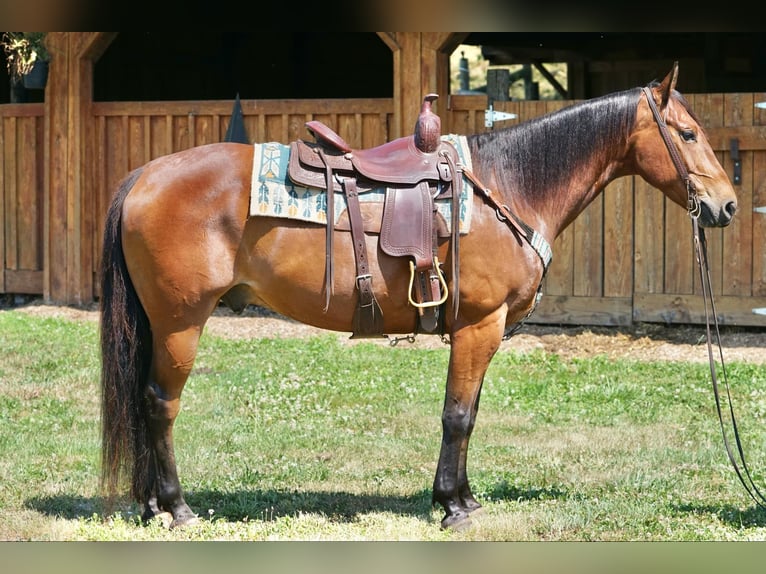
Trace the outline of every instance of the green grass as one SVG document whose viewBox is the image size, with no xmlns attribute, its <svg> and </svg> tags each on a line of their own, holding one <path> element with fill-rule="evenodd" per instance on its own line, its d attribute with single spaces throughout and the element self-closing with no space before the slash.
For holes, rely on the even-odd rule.
<svg viewBox="0 0 766 574">
<path fill-rule="evenodd" d="M 474 491 L 488 510 L 468 532 L 441 532 L 441 510 L 431 507 L 431 487 L 441 436 L 440 416 L 449 350 L 420 350 L 367 343 L 346 347 L 331 334 L 306 340 L 224 340 L 204 334 L 195 368 L 184 391 L 181 414 L 175 427 L 179 473 L 190 504 L 203 520 L 193 528 L 168 531 L 159 522 L 141 526 L 136 505 L 123 498 L 114 513 L 106 514 L 98 486 L 100 451 L 98 325 L 0 310 L 0 540 L 503 540 L 618 541 L 765 540 L 766 513 L 747 496 L 728 462 L 717 419 L 707 364 L 616 361 L 605 358 L 569 360 L 539 352 L 525 355 L 503 352 L 496 356 L 485 379 L 480 410 L 469 453 L 468 468 Z M 728 375 L 747 460 L 759 489 L 766 489 L 766 367 L 727 362 Z"/>
</svg>

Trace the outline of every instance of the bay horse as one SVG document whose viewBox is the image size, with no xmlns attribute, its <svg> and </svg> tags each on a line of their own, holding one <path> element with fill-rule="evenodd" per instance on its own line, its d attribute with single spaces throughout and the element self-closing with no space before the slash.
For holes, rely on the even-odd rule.
<svg viewBox="0 0 766 574">
<path fill-rule="evenodd" d="M 335 280 L 330 306 L 325 306 L 326 225 L 275 217 L 250 216 L 249 206 L 253 165 L 253 145 L 215 142 L 158 158 L 128 174 L 115 194 L 106 218 L 102 255 L 100 313 L 102 441 L 102 486 L 111 499 L 129 484 L 131 497 L 142 505 L 144 521 L 165 512 L 172 514 L 171 528 L 192 524 L 199 520 L 185 500 L 175 462 L 173 428 L 205 323 L 221 301 L 237 310 L 254 303 L 311 326 L 350 333 L 357 299 L 354 247 L 349 233 L 337 233 L 331 254 Z M 465 527 L 481 506 L 471 492 L 467 471 L 468 445 L 476 420 L 484 375 L 502 340 L 534 310 L 548 261 L 543 255 L 558 236 L 614 178 L 637 175 L 695 216 L 702 227 L 726 227 L 738 208 L 735 192 L 688 103 L 675 88 L 679 71 L 677 62 L 662 81 L 588 100 L 512 127 L 468 136 L 474 184 L 471 230 L 460 239 L 459 282 L 447 272 L 448 306 L 458 297 L 455 313 L 445 312 L 442 336 L 451 348 L 442 414 L 442 441 L 432 489 L 432 503 L 443 507 L 442 529 Z M 385 334 L 412 334 L 417 328 L 417 312 L 409 302 L 407 261 L 382 252 L 376 234 L 365 234 L 364 240 Z M 454 254 L 446 238 L 438 244 L 439 258 L 448 267 Z M 533 241 L 521 236 L 508 220 L 510 214 L 532 232 Z"/>
</svg>

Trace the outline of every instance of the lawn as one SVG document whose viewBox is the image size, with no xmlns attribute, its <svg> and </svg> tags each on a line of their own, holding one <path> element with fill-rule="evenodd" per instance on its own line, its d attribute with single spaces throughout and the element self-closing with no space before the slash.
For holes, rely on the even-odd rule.
<svg viewBox="0 0 766 574">
<path fill-rule="evenodd" d="M 125 498 L 108 514 L 99 489 L 100 460 L 98 327 L 95 323 L 31 316 L 8 309 L 0 312 L 0 540 L 65 541 L 700 541 L 766 540 L 766 513 L 749 498 L 728 462 L 716 413 L 708 366 L 692 363 L 560 358 L 556 354 L 500 352 L 486 376 L 478 420 L 469 451 L 468 470 L 474 492 L 487 509 L 470 530 L 454 532 L 440 530 L 441 509 L 431 507 L 431 488 L 441 437 L 440 417 L 449 350 L 389 347 L 369 343 L 347 346 L 331 335 L 300 339 L 225 340 L 205 333 L 176 426 L 176 448 L 180 477 L 190 505 L 202 517 L 201 525 L 169 531 L 158 522 L 141 525 L 139 508 Z M 727 362 L 728 378 L 747 461 L 759 489 L 766 480 L 766 366 Z"/>
</svg>

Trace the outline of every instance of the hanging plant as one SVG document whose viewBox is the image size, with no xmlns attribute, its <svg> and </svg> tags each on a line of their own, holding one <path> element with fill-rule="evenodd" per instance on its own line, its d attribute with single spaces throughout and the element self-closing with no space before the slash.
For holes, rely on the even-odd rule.
<svg viewBox="0 0 766 574">
<path fill-rule="evenodd" d="M 29 73 L 37 62 L 48 62 L 49 54 L 45 44 L 46 32 L 4 32 L 0 41 L 5 52 L 8 72 L 11 78 L 18 79 Z"/>
</svg>

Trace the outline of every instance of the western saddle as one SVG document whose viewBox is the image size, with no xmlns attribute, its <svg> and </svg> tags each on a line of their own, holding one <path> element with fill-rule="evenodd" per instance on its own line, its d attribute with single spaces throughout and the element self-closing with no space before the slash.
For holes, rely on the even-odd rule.
<svg viewBox="0 0 766 574">
<path fill-rule="evenodd" d="M 360 293 L 355 311 L 352 338 L 384 336 L 382 313 L 374 294 L 366 247 L 359 195 L 375 189 L 386 189 L 380 229 L 379 245 L 387 255 L 409 257 L 410 269 L 408 300 L 418 311 L 418 332 L 434 333 L 441 324 L 440 309 L 448 296 L 448 287 L 437 253 L 438 230 L 445 226 L 437 218 L 435 199 L 452 199 L 451 227 L 453 292 L 457 294 L 457 248 L 459 236 L 459 201 L 462 189 L 462 176 L 458 167 L 458 156 L 454 147 L 441 139 L 440 118 L 430 108 L 437 94 L 428 94 L 424 98 L 413 135 L 402 137 L 376 147 L 367 149 L 353 149 L 336 133 L 320 121 L 308 121 L 305 126 L 317 138 L 315 143 L 301 140 L 291 143 L 288 175 L 296 185 L 327 190 L 326 270 L 325 274 L 326 310 L 329 306 L 333 288 L 334 192 L 344 193 L 356 262 L 356 285 Z"/>
</svg>

